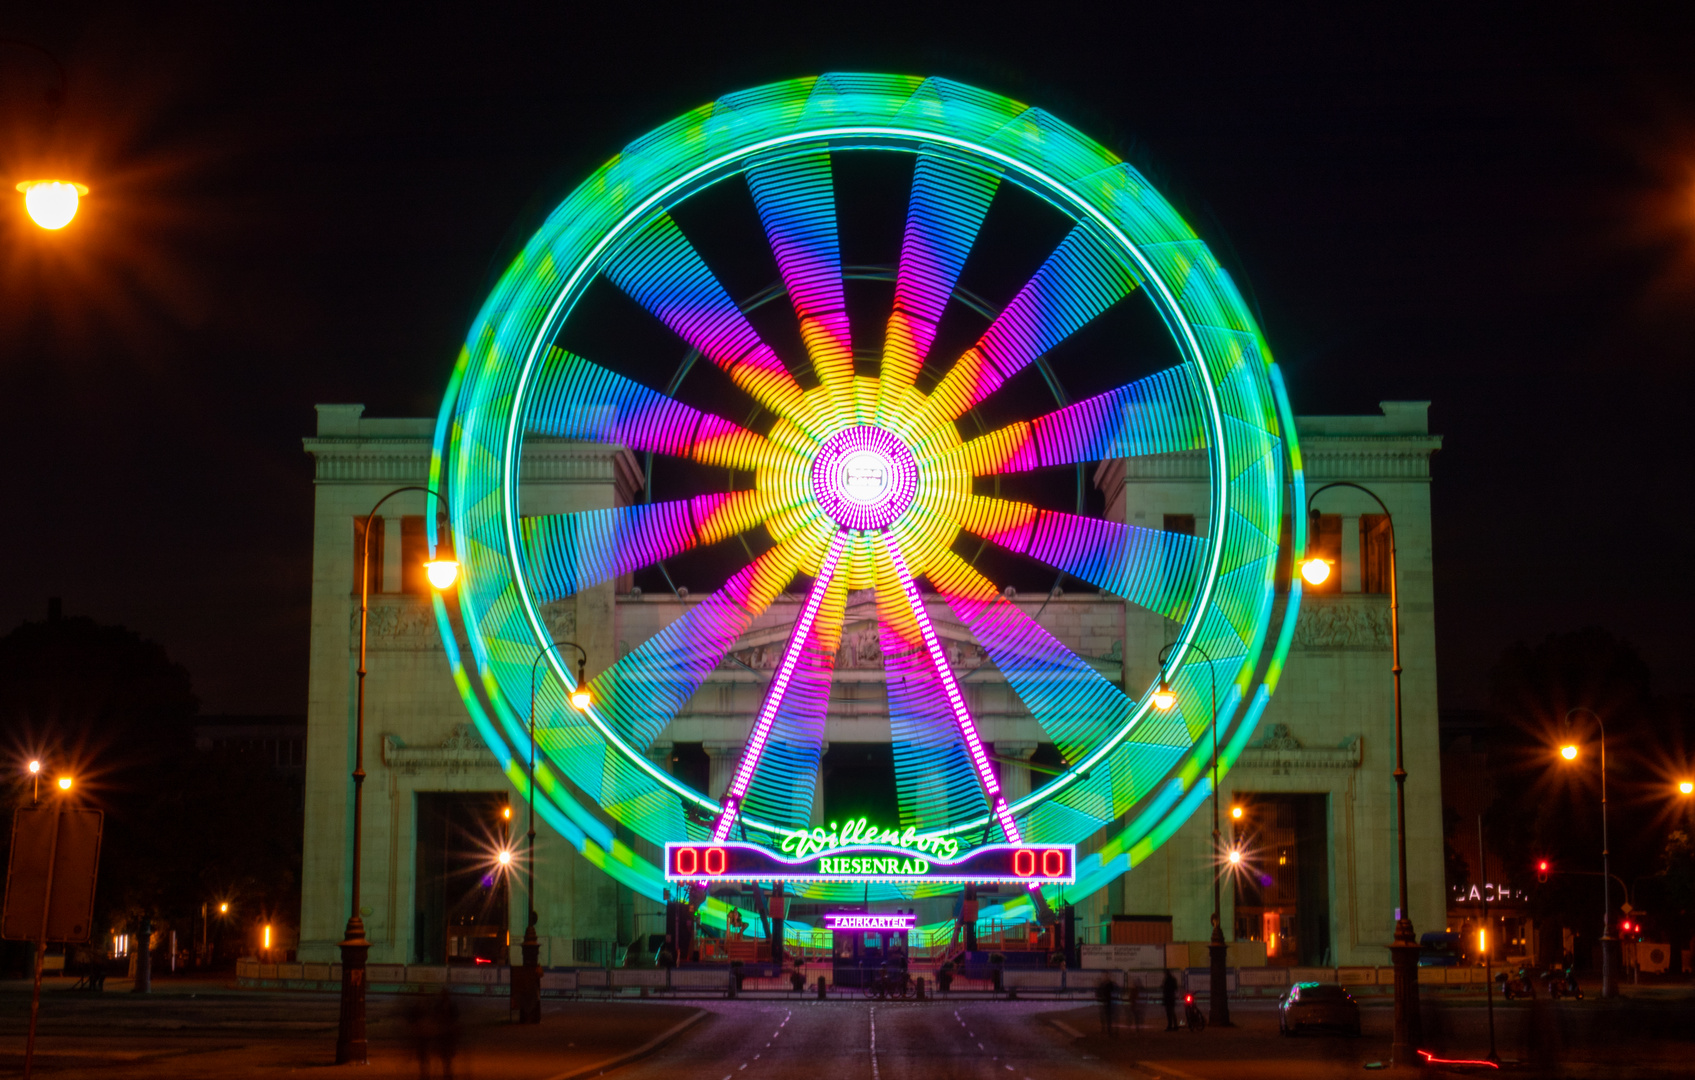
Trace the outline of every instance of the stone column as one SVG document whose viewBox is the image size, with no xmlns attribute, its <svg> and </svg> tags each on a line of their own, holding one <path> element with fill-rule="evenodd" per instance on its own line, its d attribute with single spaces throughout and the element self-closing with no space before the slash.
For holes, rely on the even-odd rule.
<svg viewBox="0 0 1695 1080">
<path fill-rule="evenodd" d="M 1360 531 L 1360 515 L 1343 515 L 1341 534 L 1341 572 L 1340 591 L 1347 593 L 1357 593 L 1361 591 L 1362 577 Z"/>
<path fill-rule="evenodd" d="M 1014 802 L 1028 794 L 1031 789 L 1030 771 L 1026 766 L 1010 764 L 1006 761 L 996 762 L 1003 792 L 1008 802 Z M 1012 741 L 997 741 L 993 745 L 995 755 L 1000 758 L 1027 762 L 1031 759 L 1038 746 L 1036 742 Z"/>
<path fill-rule="evenodd" d="M 822 765 L 822 758 L 829 748 L 829 743 L 823 742 L 820 749 L 820 764 L 816 776 L 810 821 L 811 825 L 816 826 L 824 824 L 824 779 Z"/>
<path fill-rule="evenodd" d="M 740 760 L 744 743 L 738 742 L 725 742 L 709 741 L 702 744 L 710 759 L 708 794 L 712 799 L 720 799 L 731 783 Z"/>
</svg>

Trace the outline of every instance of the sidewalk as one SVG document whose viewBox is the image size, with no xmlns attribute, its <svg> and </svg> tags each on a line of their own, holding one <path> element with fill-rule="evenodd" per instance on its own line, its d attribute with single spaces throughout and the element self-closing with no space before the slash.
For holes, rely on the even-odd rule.
<svg viewBox="0 0 1695 1080">
<path fill-rule="evenodd" d="M 213 1080 L 234 1076 L 275 1077 L 333 1064 L 338 1002 L 333 995 L 240 992 L 211 980 L 167 980 L 150 995 L 131 995 L 128 981 L 109 980 L 105 994 L 70 993 L 68 978 L 44 982 L 35 1069 L 44 1076 L 98 1075 L 117 1080 Z M 554 1080 L 597 1072 L 649 1051 L 707 1015 L 689 1005 L 633 1001 L 546 1001 L 540 1026 L 523 1027 L 510 1023 L 504 999 L 455 997 L 460 1022 L 453 1075 Z M 419 995 L 372 995 L 368 1002 L 369 1066 L 360 1076 L 410 1079 L 419 1073 L 406 1010 L 420 1003 Z M 28 1013 L 28 984 L 0 983 L 0 1077 L 21 1072 Z"/>
</svg>

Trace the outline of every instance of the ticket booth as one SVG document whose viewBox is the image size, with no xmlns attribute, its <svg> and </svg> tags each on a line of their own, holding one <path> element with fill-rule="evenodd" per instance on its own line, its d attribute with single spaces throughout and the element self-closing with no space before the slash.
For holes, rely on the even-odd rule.
<svg viewBox="0 0 1695 1080">
<path fill-rule="evenodd" d="M 912 913 L 826 913 L 824 926 L 831 932 L 833 961 L 832 981 L 837 986 L 862 987 L 867 977 L 878 973 L 886 966 L 892 969 L 903 969 L 907 966 L 910 936 L 916 925 L 916 915 Z"/>
</svg>

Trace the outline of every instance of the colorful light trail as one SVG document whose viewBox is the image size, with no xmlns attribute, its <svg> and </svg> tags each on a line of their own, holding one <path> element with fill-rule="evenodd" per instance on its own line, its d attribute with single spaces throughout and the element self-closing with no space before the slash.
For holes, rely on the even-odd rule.
<svg viewBox="0 0 1695 1080">
<path fill-rule="evenodd" d="M 953 551 L 966 536 L 1119 597 L 1180 626 L 1169 677 L 1183 703 L 1209 675 L 1187 659 L 1191 642 L 1217 659 L 1227 769 L 1275 685 L 1299 593 L 1271 635 L 1272 586 L 1284 505 L 1300 475 L 1281 386 L 1264 342 L 1233 283 L 1189 227 L 1135 170 L 1048 113 L 948 80 L 834 73 L 728 95 L 639 138 L 562 202 L 505 273 L 471 329 L 444 402 L 432 471 L 451 491 L 469 669 L 449 653 L 476 726 L 521 787 L 537 786 L 539 812 L 592 861 L 648 896 L 661 896 L 667 874 L 618 842 L 585 801 L 653 844 L 725 842 L 734 830 L 773 855 L 783 838 L 809 832 L 834 666 L 850 592 L 872 590 L 888 694 L 900 833 L 958 845 L 961 859 L 991 843 L 1075 844 L 1120 818 L 1131 823 L 1073 869 L 1081 888 L 1096 889 L 1156 847 L 1195 805 L 1204 714 L 1150 712 L 1146 695 L 1105 678 Z M 531 778 L 522 705 L 533 642 L 550 640 L 542 606 L 736 535 L 762 534 L 764 552 L 595 675 L 590 708 L 568 707 L 575 674 L 557 662 L 538 700 L 538 768 Z M 752 627 L 780 610 L 795 579 L 809 581 L 728 788 L 714 800 L 658 767 L 646 753 Z M 963 440 L 956 422 L 1118 304 L 1147 301 L 1166 323 L 1179 361 L 1136 373 L 1117 389 Z M 1208 475 L 1205 521 L 1195 537 L 1058 511 L 978 493 L 983 478 L 1119 458 L 1195 455 Z M 519 466 L 526 437 L 597 441 L 751 476 L 751 486 L 614 509 L 526 513 Z M 757 432 L 620 375 L 619 356 L 577 356 L 556 343 L 595 281 L 617 288 L 775 418 Z M 840 236 L 841 155 L 872 151 L 910 156 L 912 180 L 881 354 L 855 354 Z M 960 356 L 931 355 L 990 206 L 1010 186 L 1028 191 L 1073 219 L 1063 239 Z M 745 182 L 798 327 L 799 353 L 788 357 L 767 343 L 700 254 L 672 211 L 707 186 Z M 978 645 L 1069 769 L 1026 796 L 1007 797 L 948 652 L 960 635 Z M 942 891 L 945 880 L 870 888 L 872 899 Z M 799 884 L 806 896 L 846 897 L 841 885 Z M 728 909 L 712 899 L 705 917 L 721 920 Z"/>
</svg>

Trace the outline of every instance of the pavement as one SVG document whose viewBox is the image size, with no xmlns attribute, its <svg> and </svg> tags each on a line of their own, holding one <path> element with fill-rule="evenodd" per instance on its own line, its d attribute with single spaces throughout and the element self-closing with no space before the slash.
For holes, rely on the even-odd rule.
<svg viewBox="0 0 1695 1080">
<path fill-rule="evenodd" d="M 1307 1080 L 1360 1075 L 1387 1058 L 1393 1018 L 1388 1001 L 1362 1007 L 1362 1037 L 1279 1038 L 1272 1001 L 1232 1002 L 1233 1029 L 1165 1033 L 1159 1008 L 1144 1006 L 1141 1030 L 1121 1004 L 1112 1035 L 1102 1034 L 1096 1005 L 1066 1000 L 943 1000 L 873 1003 L 857 999 L 619 1000 L 548 1000 L 540 1027 L 511 1025 L 504 998 L 458 997 L 462 1033 L 452 1075 L 461 1080 L 586 1080 L 603 1072 L 617 1080 L 1256 1080 Z M 153 996 L 131 995 L 115 980 L 100 997 L 68 992 L 69 980 L 48 981 L 37 1064 L 42 1075 L 150 1078 L 270 1077 L 331 1068 L 337 1002 L 333 994 L 238 992 L 223 982 L 161 979 Z M 1685 995 L 1613 1001 L 1496 1004 L 1497 1045 L 1509 1071 L 1531 1076 L 1641 1080 L 1690 1075 L 1695 1048 L 1695 1004 Z M 370 1064 L 359 1076 L 416 1077 L 406 1010 L 428 996 L 372 995 Z M 1488 1047 L 1487 1013 L 1480 1002 L 1426 1003 L 1427 1046 L 1455 1058 L 1479 1057 Z M 28 984 L 0 984 L 0 1075 L 17 1075 L 28 1005 Z M 1476 1075 L 1458 1068 L 1426 1071 L 1431 1076 Z"/>
<path fill-rule="evenodd" d="M 152 995 L 131 995 L 128 981 L 109 980 L 103 995 L 69 991 L 70 979 L 45 979 L 34 1069 L 42 1077 L 98 1076 L 115 1080 L 227 1080 L 232 1077 L 282 1077 L 333 1067 L 339 1001 L 335 995 L 238 991 L 230 984 L 210 980 L 156 979 Z M 505 997 L 455 997 L 459 1032 L 451 1075 L 458 1080 L 566 1080 L 607 1070 L 704 1017 L 692 1004 L 633 1001 L 546 1001 L 539 1027 L 511 1024 Z M 368 1000 L 369 1066 L 357 1072 L 363 1078 L 420 1076 L 408 1010 L 431 999 L 423 995 L 373 995 Z M 0 984 L 0 1076 L 20 1075 L 28 1020 L 29 983 Z M 445 1075 L 439 1056 L 431 1063 L 431 1075 Z"/>
</svg>

